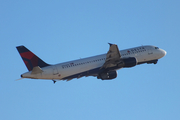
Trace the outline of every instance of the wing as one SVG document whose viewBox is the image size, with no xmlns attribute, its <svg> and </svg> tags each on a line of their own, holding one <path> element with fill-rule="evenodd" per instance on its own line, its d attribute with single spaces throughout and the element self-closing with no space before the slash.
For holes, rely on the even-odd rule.
<svg viewBox="0 0 180 120">
<path fill-rule="evenodd" d="M 119 68 L 117 69 L 122 68 L 117 66 L 121 61 L 121 56 L 117 45 L 115 44 L 110 44 L 109 42 L 110 47 L 109 50 L 106 55 L 106 59 L 105 62 L 102 67 L 96 68 L 89 71 L 88 70 L 88 74 L 87 71 L 80 73 L 70 76 L 64 78 L 61 80 L 65 80 L 69 81 L 75 78 L 80 79 L 78 78 L 84 77 L 93 76 L 95 77 L 102 73 L 105 73 L 111 70 L 117 70 L 115 69 Z"/>
<path fill-rule="evenodd" d="M 110 68 L 117 66 L 117 65 L 120 61 L 121 57 L 121 55 L 119 51 L 118 46 L 115 44 L 113 44 L 109 43 L 110 47 L 108 52 L 107 53 L 105 62 L 101 68 L 101 69 L 105 69 Z"/>
</svg>

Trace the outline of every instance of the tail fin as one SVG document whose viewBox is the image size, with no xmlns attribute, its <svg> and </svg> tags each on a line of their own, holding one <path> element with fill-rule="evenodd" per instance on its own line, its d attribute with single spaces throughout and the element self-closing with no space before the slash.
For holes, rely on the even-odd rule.
<svg viewBox="0 0 180 120">
<path fill-rule="evenodd" d="M 28 70 L 31 71 L 34 67 L 39 66 L 40 68 L 45 67 L 50 65 L 46 63 L 38 57 L 24 46 L 18 46 L 16 47 L 25 64 Z"/>
</svg>

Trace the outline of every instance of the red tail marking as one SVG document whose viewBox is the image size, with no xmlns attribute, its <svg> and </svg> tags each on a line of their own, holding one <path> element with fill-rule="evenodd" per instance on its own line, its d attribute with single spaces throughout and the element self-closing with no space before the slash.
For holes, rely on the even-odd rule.
<svg viewBox="0 0 180 120">
<path fill-rule="evenodd" d="M 31 70 L 31 66 L 30 66 L 28 61 L 23 60 L 29 71 Z"/>
<path fill-rule="evenodd" d="M 25 58 L 30 59 L 34 56 L 36 56 L 31 52 L 25 52 L 20 54 L 21 56 L 21 57 Z"/>
<path fill-rule="evenodd" d="M 38 57 L 37 56 L 33 56 L 31 59 L 31 62 L 33 66 L 34 67 L 38 66 Z"/>
</svg>

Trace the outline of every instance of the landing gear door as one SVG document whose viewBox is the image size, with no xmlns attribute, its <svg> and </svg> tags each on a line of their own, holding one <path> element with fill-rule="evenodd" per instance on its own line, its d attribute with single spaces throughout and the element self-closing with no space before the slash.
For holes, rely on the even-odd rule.
<svg viewBox="0 0 180 120">
<path fill-rule="evenodd" d="M 58 73 L 57 67 L 55 66 L 53 66 L 53 75 L 57 75 Z"/>
</svg>

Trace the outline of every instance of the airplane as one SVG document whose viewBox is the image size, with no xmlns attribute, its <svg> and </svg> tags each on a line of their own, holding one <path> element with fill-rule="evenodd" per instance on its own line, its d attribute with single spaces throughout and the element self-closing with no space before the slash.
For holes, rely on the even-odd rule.
<svg viewBox="0 0 180 120">
<path fill-rule="evenodd" d="M 18 46 L 16 47 L 26 66 L 28 70 L 28 72 L 22 74 L 20 78 L 42 79 L 51 80 L 55 83 L 56 81 L 63 80 L 69 81 L 75 78 L 79 79 L 77 78 L 92 76 L 97 77 L 97 79 L 106 80 L 111 80 L 116 78 L 117 76 L 117 70 L 124 68 L 130 68 L 140 64 L 146 63 L 149 64 L 153 63 L 156 64 L 160 58 L 164 57 L 166 55 L 166 51 L 155 46 L 148 45 L 131 48 L 119 51 L 118 46 L 114 44 L 109 43 L 110 47 L 109 46 L 109 51 L 105 54 L 103 54 L 86 58 L 66 62 L 53 65 L 48 64 L 41 59 L 29 50 L 24 46 Z"/>
</svg>

